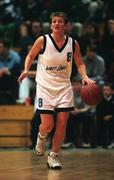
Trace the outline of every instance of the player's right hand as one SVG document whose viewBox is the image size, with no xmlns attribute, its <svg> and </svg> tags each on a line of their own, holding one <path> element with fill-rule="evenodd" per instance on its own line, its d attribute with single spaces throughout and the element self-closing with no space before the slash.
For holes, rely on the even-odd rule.
<svg viewBox="0 0 114 180">
<path fill-rule="evenodd" d="M 19 83 L 22 82 L 23 79 L 28 76 L 28 71 L 26 70 L 24 70 L 19 77 L 18 80 Z"/>
</svg>

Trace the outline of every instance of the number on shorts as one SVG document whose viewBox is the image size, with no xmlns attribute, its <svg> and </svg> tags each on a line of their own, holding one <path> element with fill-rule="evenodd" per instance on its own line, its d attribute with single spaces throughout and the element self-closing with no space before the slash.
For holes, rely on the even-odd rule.
<svg viewBox="0 0 114 180">
<path fill-rule="evenodd" d="M 43 99 L 41 98 L 39 98 L 38 101 L 38 106 L 41 107 L 42 107 L 43 103 Z"/>
</svg>

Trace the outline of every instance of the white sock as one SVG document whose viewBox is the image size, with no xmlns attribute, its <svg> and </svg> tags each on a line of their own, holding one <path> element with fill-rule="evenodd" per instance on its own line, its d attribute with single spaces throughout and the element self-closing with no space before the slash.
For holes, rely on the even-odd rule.
<svg viewBox="0 0 114 180">
<path fill-rule="evenodd" d="M 43 136 L 39 133 L 41 132 L 39 132 L 38 135 L 40 139 L 42 139 L 46 138 L 47 135 Z"/>
<path fill-rule="evenodd" d="M 50 152 L 50 156 L 54 157 L 59 155 L 57 154 L 59 153 L 54 152 Z"/>
</svg>

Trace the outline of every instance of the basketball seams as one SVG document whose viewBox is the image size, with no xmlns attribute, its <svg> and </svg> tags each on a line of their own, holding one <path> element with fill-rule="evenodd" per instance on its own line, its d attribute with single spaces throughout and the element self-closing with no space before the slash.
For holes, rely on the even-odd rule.
<svg viewBox="0 0 114 180">
<path fill-rule="evenodd" d="M 96 84 L 86 84 L 88 85 L 84 85 L 81 89 L 81 92 L 80 92 L 82 99 L 86 104 L 91 105 L 97 105 L 100 101 L 102 96 L 101 95 L 101 91 L 100 87 Z"/>
</svg>

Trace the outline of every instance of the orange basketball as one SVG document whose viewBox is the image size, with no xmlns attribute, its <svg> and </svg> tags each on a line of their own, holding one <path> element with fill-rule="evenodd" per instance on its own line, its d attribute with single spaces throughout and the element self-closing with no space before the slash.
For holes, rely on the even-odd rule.
<svg viewBox="0 0 114 180">
<path fill-rule="evenodd" d="M 100 92 L 102 92 L 100 87 L 96 84 L 88 84 L 84 85 L 81 89 L 81 92 L 80 92 L 82 100 L 87 104 L 90 105 L 97 105 L 100 101 L 102 97 L 102 93 Z"/>
</svg>

